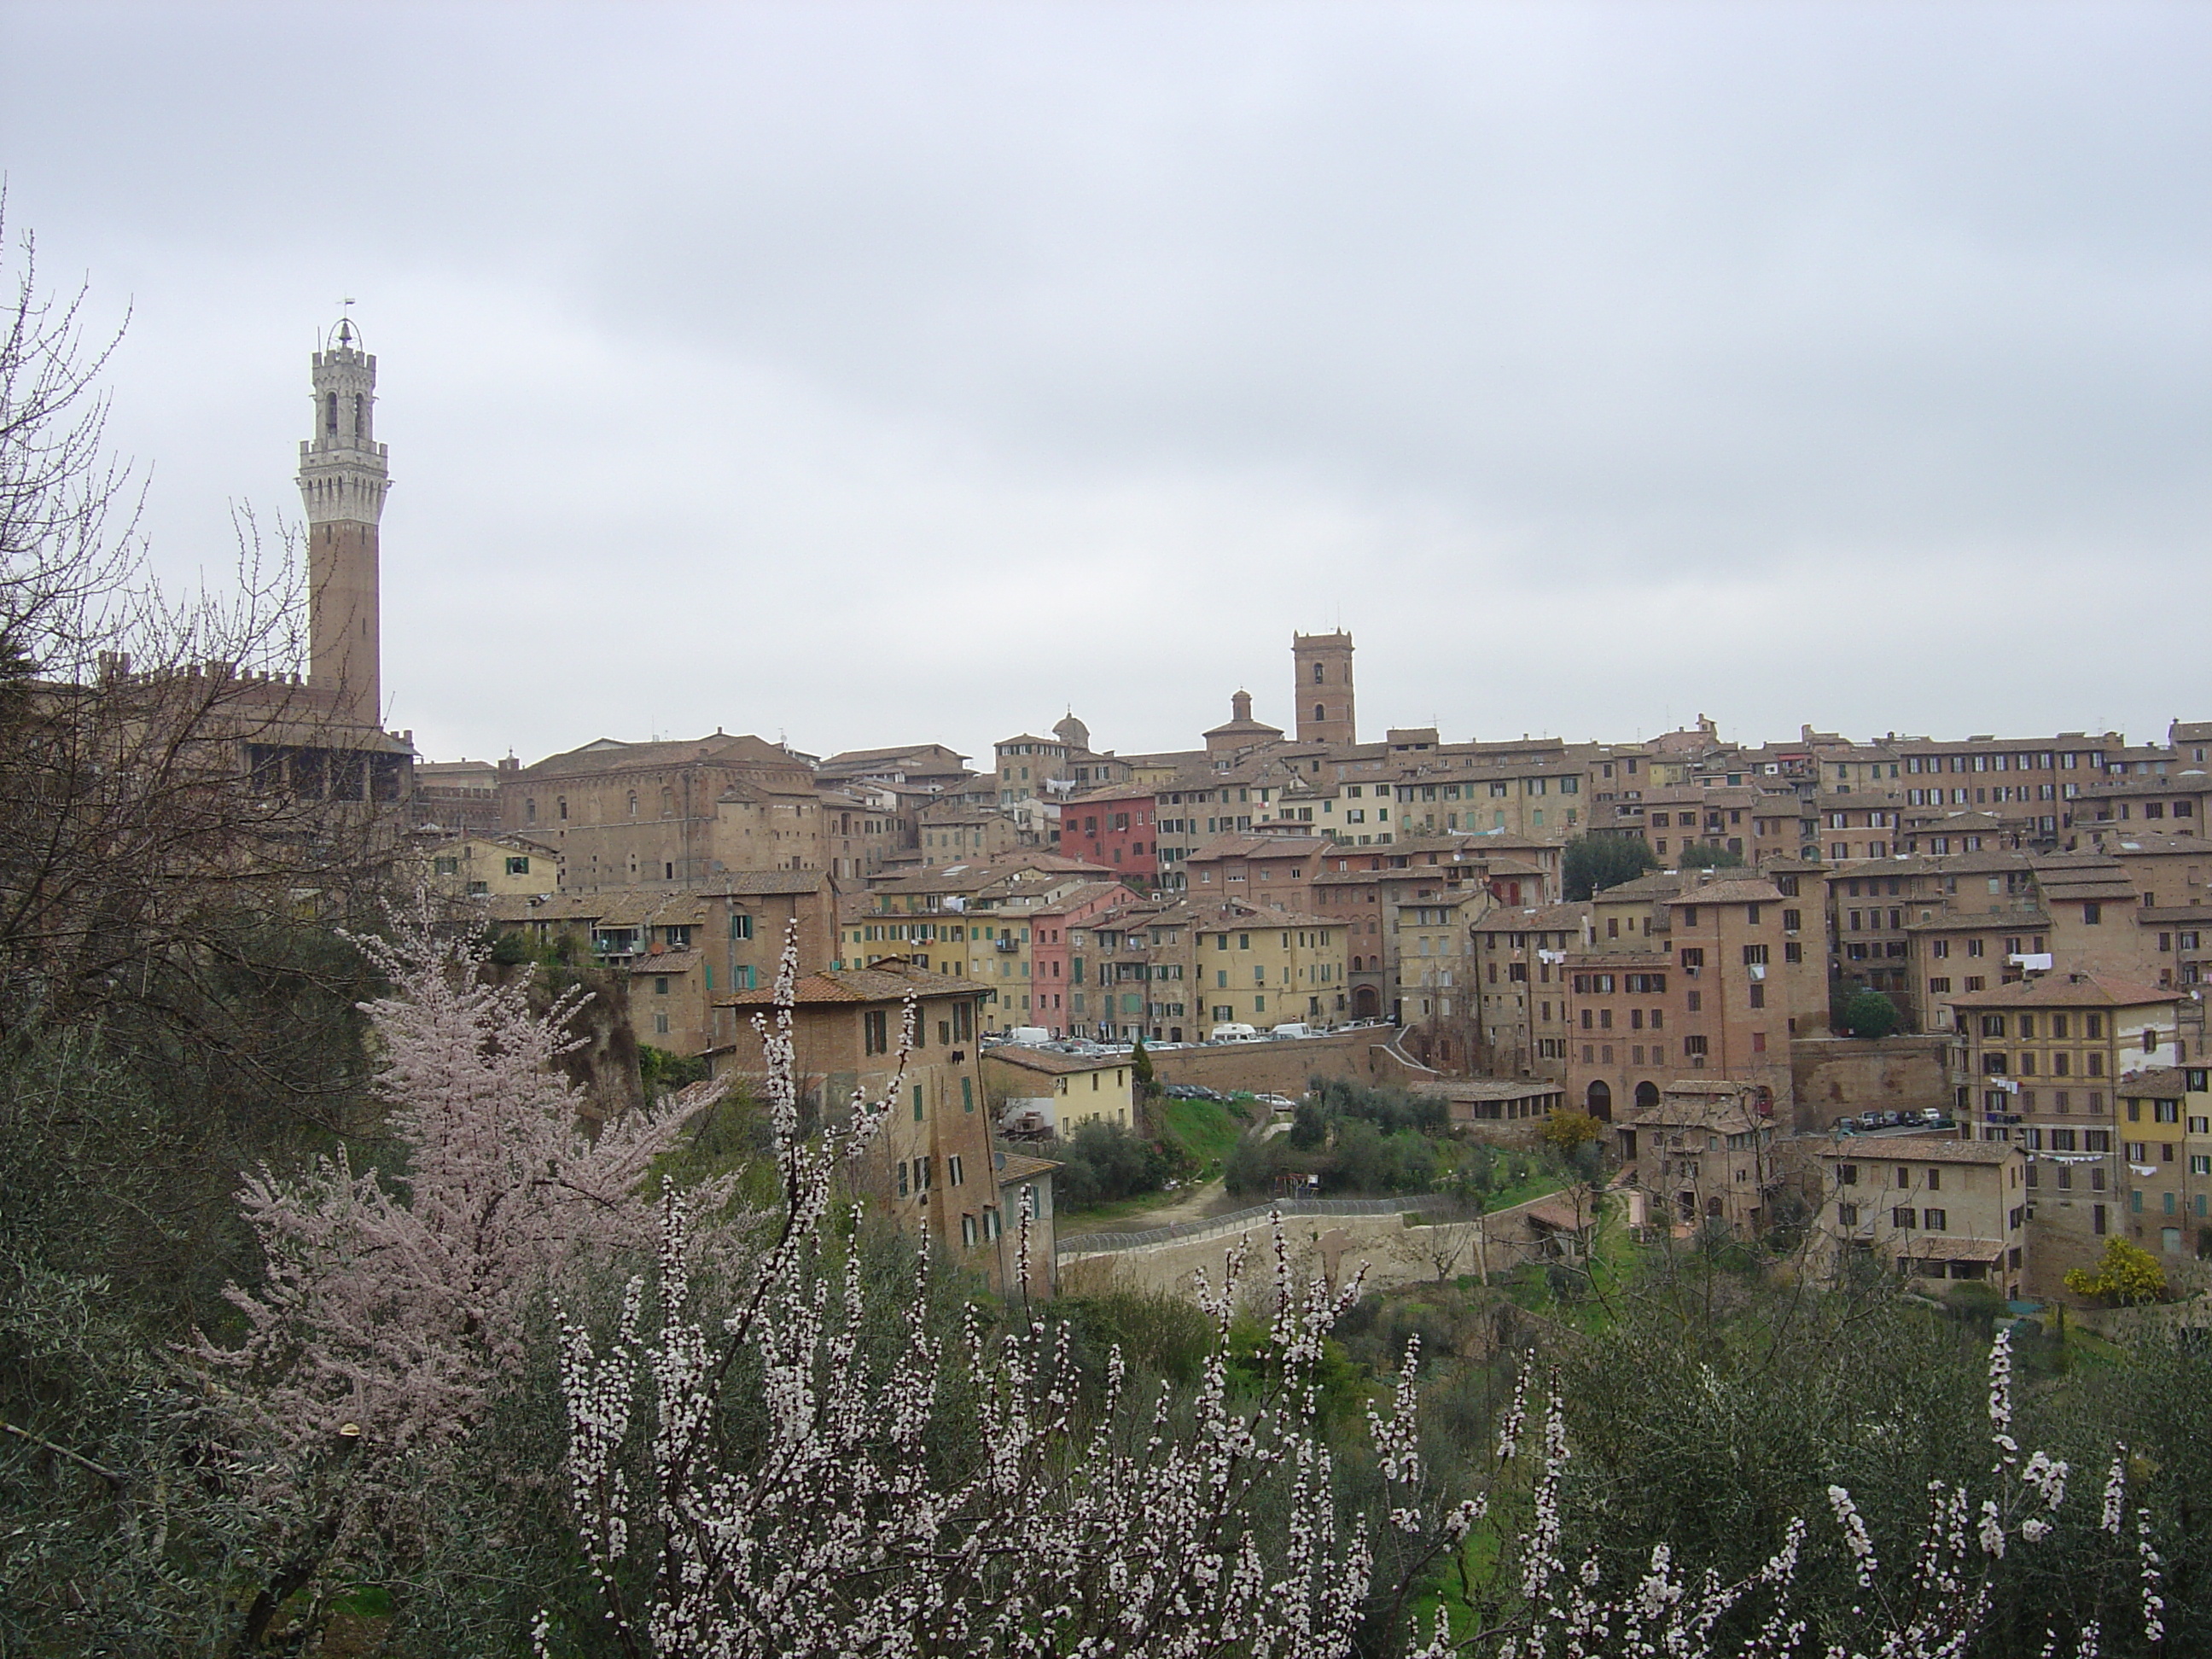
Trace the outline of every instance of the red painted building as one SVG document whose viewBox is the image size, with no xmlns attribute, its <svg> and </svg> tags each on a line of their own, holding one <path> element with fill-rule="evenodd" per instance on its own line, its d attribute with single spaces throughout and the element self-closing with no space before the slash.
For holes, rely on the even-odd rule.
<svg viewBox="0 0 2212 1659">
<path fill-rule="evenodd" d="M 1070 798 L 1061 807 L 1060 854 L 1109 868 L 1120 877 L 1152 884 L 1158 872 L 1155 787 L 1148 785 L 1112 787 Z"/>
<path fill-rule="evenodd" d="M 1068 997 L 1073 984 L 1070 931 L 1103 914 L 1141 903 L 1139 893 L 1119 882 L 1100 881 L 1085 884 L 1026 913 L 1030 926 L 1031 976 L 1029 986 L 1033 1005 L 1026 1023 L 1049 1029 L 1055 1037 L 1069 1034 L 1079 1022 L 1073 1017 Z"/>
</svg>

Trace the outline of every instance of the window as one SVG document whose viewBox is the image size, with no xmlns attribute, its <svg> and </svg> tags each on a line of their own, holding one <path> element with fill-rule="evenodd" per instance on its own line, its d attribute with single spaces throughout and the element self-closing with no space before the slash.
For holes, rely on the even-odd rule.
<svg viewBox="0 0 2212 1659">
<path fill-rule="evenodd" d="M 863 1018 L 864 1051 L 868 1055 L 882 1054 L 889 1052 L 887 1012 L 881 1010 L 864 1012 Z"/>
<path fill-rule="evenodd" d="M 947 1182 L 950 1186 L 957 1187 L 963 1184 L 963 1167 L 962 1156 L 956 1154 L 947 1156 L 946 1165 Z"/>
<path fill-rule="evenodd" d="M 1892 1224 L 1901 1229 L 1912 1229 L 1916 1224 L 1918 1212 L 1911 1206 L 1895 1206 L 1892 1212 Z"/>
<path fill-rule="evenodd" d="M 1836 1177 L 1838 1186 L 1855 1186 L 1858 1184 L 1859 1177 L 1858 1166 L 1853 1164 L 1845 1164 L 1838 1165 Z"/>
<path fill-rule="evenodd" d="M 1855 1227 L 1859 1223 L 1859 1206 L 1855 1204 L 1838 1204 L 1837 1212 L 1838 1224 L 1844 1227 Z"/>
<path fill-rule="evenodd" d="M 665 1012 L 654 1015 L 654 1027 L 656 1035 L 666 1036 L 670 1030 L 670 1018 Z"/>
<path fill-rule="evenodd" d="M 452 857 L 438 857 L 434 861 L 434 872 L 440 876 L 452 876 L 457 874 L 459 870 L 459 859 Z"/>
<path fill-rule="evenodd" d="M 530 874 L 530 859 L 526 856 L 509 856 L 505 860 L 506 874 L 525 876 Z"/>
<path fill-rule="evenodd" d="M 1923 1229 L 1933 1232 L 1942 1232 L 1947 1231 L 1947 1212 L 1940 1208 L 1929 1208 L 1923 1211 Z"/>
</svg>

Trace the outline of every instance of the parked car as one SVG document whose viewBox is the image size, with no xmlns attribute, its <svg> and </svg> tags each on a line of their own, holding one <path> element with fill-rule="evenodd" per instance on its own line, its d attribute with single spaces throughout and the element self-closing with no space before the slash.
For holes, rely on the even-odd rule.
<svg viewBox="0 0 2212 1659">
<path fill-rule="evenodd" d="M 1209 1041 L 1213 1042 L 1249 1042 L 1261 1040 L 1256 1028 L 1248 1024 L 1231 1022 L 1225 1022 L 1213 1026 L 1209 1035 Z"/>
<path fill-rule="evenodd" d="M 1268 1035 L 1273 1039 L 1297 1039 L 1307 1037 L 1317 1034 L 1304 1022 L 1290 1022 L 1274 1025 Z"/>
</svg>

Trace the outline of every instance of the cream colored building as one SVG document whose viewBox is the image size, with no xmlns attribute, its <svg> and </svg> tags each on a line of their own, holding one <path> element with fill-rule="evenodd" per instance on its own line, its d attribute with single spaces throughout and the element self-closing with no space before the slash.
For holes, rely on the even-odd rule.
<svg viewBox="0 0 2212 1659">
<path fill-rule="evenodd" d="M 470 836 L 430 843 L 422 853 L 432 889 L 453 896 L 483 899 L 556 893 L 562 887 L 562 859 L 552 848 L 519 836 Z"/>
<path fill-rule="evenodd" d="M 1133 1132 L 1139 1128 L 1133 1067 L 1127 1057 L 1099 1057 L 1070 1054 L 1009 1042 L 984 1051 L 982 1076 L 993 1102 L 1026 1103 L 1045 1118 L 1054 1133 L 1063 1139 L 1091 1123 L 1103 1123 Z"/>
<path fill-rule="evenodd" d="M 1880 1265 L 1884 1271 L 1923 1281 L 1977 1281 L 1987 1283 L 2009 1300 L 2019 1297 L 2027 1278 L 2027 1218 L 2033 1194 L 2026 1185 L 2027 1156 L 2017 1145 L 1915 1135 L 1836 1143 L 1818 1153 L 1822 1196 L 1818 1236 L 1826 1243 L 1831 1273 L 1841 1275 L 1860 1257 Z"/>
</svg>

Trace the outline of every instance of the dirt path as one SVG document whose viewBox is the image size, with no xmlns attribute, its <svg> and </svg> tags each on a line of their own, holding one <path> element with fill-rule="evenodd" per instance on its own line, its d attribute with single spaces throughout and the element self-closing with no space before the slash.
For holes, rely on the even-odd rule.
<svg viewBox="0 0 2212 1659">
<path fill-rule="evenodd" d="M 1110 1221 L 1096 1222 L 1079 1213 L 1070 1215 L 1058 1236 L 1064 1241 L 1091 1233 L 1117 1233 L 1146 1231 L 1181 1223 L 1203 1219 L 1243 1207 L 1245 1200 L 1231 1200 L 1222 1180 L 1217 1178 L 1180 1194 L 1170 1202 L 1133 1214 L 1122 1215 Z"/>
</svg>

